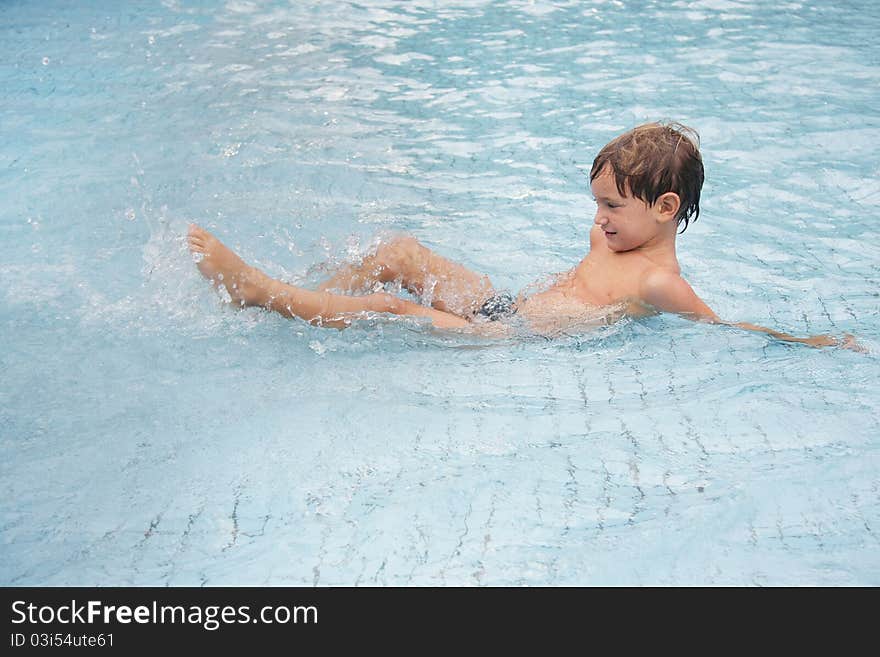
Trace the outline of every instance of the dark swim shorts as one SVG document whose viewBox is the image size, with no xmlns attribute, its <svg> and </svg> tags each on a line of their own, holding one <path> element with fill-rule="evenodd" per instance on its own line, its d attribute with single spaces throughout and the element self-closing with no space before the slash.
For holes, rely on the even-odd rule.
<svg viewBox="0 0 880 657">
<path fill-rule="evenodd" d="M 514 298 L 511 294 L 504 292 L 491 297 L 476 311 L 475 315 L 482 315 L 486 317 L 491 321 L 496 321 L 515 314 L 517 309 Z"/>
</svg>

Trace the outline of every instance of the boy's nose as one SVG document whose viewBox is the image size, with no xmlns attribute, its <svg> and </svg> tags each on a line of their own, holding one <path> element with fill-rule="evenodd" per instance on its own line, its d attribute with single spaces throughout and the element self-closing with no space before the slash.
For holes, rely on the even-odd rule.
<svg viewBox="0 0 880 657">
<path fill-rule="evenodd" d="M 607 223 L 607 218 L 603 216 L 601 212 L 597 210 L 594 220 L 594 223 L 601 226 Z"/>
</svg>

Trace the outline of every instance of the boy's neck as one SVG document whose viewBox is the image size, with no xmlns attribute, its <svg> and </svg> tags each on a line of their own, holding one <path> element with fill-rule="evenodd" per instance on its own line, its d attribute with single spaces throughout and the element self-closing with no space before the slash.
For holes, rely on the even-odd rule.
<svg viewBox="0 0 880 657">
<path fill-rule="evenodd" d="M 660 264 L 670 261 L 677 262 L 676 249 L 676 234 L 674 230 L 668 235 L 658 234 L 655 239 L 633 250 L 634 251 L 651 260 Z"/>
<path fill-rule="evenodd" d="M 613 257 L 620 256 L 634 255 L 637 254 L 658 264 L 668 264 L 671 262 L 677 263 L 676 246 L 676 232 L 671 225 L 668 231 L 659 233 L 652 239 L 636 248 L 625 251 L 612 251 L 608 248 L 607 253 Z"/>
</svg>

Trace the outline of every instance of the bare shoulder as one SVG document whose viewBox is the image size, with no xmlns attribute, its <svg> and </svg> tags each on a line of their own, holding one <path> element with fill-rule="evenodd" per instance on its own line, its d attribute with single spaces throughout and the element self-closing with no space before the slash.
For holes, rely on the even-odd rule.
<svg viewBox="0 0 880 657">
<path fill-rule="evenodd" d="M 671 289 L 683 285 L 690 287 L 685 280 L 680 274 L 669 267 L 657 266 L 652 266 L 645 269 L 641 274 L 639 278 L 639 288 L 640 294 L 654 297 L 663 294 Z"/>
<path fill-rule="evenodd" d="M 717 316 L 696 294 L 688 282 L 677 272 L 670 268 L 657 266 L 646 269 L 639 280 L 639 293 L 640 301 L 663 312 L 672 312 L 684 315 L 692 319 L 698 319 L 710 321 L 718 321 Z"/>
</svg>

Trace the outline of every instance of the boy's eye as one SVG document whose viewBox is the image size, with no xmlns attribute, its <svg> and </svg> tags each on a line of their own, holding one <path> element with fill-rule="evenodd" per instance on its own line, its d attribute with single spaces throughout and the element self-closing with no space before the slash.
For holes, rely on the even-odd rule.
<svg viewBox="0 0 880 657">
<path fill-rule="evenodd" d="M 598 204 L 600 203 L 600 202 L 605 204 L 607 207 L 612 209 L 616 208 L 621 207 L 621 204 L 614 203 L 603 199 L 602 201 L 597 200 L 594 196 L 593 201 Z"/>
</svg>

